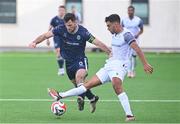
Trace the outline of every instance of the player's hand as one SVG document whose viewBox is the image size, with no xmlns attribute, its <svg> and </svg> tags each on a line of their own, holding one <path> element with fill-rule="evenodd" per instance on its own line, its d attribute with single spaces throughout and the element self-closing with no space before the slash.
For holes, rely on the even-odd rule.
<svg viewBox="0 0 180 124">
<path fill-rule="evenodd" d="M 153 72 L 153 67 L 149 64 L 148 63 L 144 65 L 144 71 L 147 73 L 152 74 Z"/>
<path fill-rule="evenodd" d="M 33 42 L 29 44 L 29 47 L 32 48 L 36 48 L 36 43 Z"/>
<path fill-rule="evenodd" d="M 50 42 L 49 39 L 47 39 L 46 44 L 48 46 L 50 46 Z"/>
</svg>

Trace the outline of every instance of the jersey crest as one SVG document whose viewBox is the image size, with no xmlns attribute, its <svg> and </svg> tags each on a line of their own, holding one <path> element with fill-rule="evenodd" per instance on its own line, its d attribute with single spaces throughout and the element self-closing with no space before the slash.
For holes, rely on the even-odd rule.
<svg viewBox="0 0 180 124">
<path fill-rule="evenodd" d="M 76 39 L 78 40 L 81 40 L 81 36 L 79 35 L 78 34 Z"/>
</svg>

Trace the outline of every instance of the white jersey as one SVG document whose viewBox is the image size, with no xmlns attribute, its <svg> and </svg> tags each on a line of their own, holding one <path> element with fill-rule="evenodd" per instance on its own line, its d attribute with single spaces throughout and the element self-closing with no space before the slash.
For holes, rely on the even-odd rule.
<svg viewBox="0 0 180 124">
<path fill-rule="evenodd" d="M 130 45 L 135 39 L 133 35 L 128 29 L 124 28 L 122 32 L 117 34 L 113 34 L 112 39 L 112 57 L 107 60 L 106 59 L 106 63 L 103 68 L 100 69 L 96 74 L 102 83 L 105 83 L 111 81 L 113 77 L 117 77 L 121 79 L 123 81 L 125 74 L 126 76 L 127 71 L 127 67 L 129 62 L 129 58 L 131 54 Z"/>
<path fill-rule="evenodd" d="M 140 30 L 140 28 L 144 27 L 143 26 L 143 22 L 139 17 L 135 16 L 134 15 L 133 19 L 131 19 L 128 17 L 127 17 L 123 19 L 122 20 L 122 26 L 130 30 L 134 36 L 137 35 Z"/>
<path fill-rule="evenodd" d="M 130 45 L 135 39 L 131 32 L 128 29 L 124 28 L 122 32 L 117 34 L 113 34 L 112 39 L 112 52 L 113 56 L 112 57 L 113 59 L 117 59 L 122 61 L 126 61 L 129 60 L 130 54 L 131 56 L 131 52 L 130 48 L 131 49 Z"/>
</svg>

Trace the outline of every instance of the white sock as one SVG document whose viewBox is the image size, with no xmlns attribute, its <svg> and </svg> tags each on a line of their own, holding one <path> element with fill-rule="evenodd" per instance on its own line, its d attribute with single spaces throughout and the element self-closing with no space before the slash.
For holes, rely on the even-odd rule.
<svg viewBox="0 0 180 124">
<path fill-rule="evenodd" d="M 87 90 L 82 84 L 80 87 L 71 89 L 65 92 L 63 92 L 59 93 L 60 96 L 64 98 L 66 97 L 75 96 L 79 95 L 87 91 Z"/>
<path fill-rule="evenodd" d="M 136 57 L 133 56 L 132 58 L 132 62 L 131 62 L 132 64 L 131 68 L 132 66 L 132 71 L 136 70 L 135 69 L 136 63 Z"/>
<path fill-rule="evenodd" d="M 133 116 L 130 106 L 129 102 L 128 97 L 124 91 L 123 93 L 119 94 L 118 97 L 121 104 L 124 110 L 126 115 L 130 115 Z"/>
</svg>

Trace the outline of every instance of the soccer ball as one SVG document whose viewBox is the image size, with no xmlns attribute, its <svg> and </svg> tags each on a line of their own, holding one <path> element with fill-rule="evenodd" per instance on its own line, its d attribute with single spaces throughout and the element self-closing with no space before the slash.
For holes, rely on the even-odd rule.
<svg viewBox="0 0 180 124">
<path fill-rule="evenodd" d="M 56 115 L 56 116 L 60 116 L 64 114 L 66 111 L 66 106 L 63 102 L 57 101 L 55 102 L 53 102 L 51 106 L 51 109 L 52 113 Z"/>
</svg>

